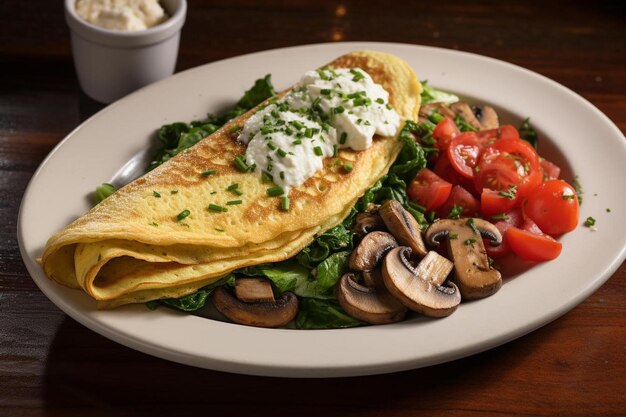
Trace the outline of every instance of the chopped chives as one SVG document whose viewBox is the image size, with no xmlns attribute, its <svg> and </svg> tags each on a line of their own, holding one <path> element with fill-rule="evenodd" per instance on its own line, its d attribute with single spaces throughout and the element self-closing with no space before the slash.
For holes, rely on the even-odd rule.
<svg viewBox="0 0 626 417">
<path fill-rule="evenodd" d="M 353 165 L 350 163 L 345 163 L 343 166 L 343 167 L 347 172 L 351 172 L 353 169 Z"/>
<path fill-rule="evenodd" d="M 270 141 L 266 143 L 266 146 L 271 150 L 276 150 L 277 147 L 276 146 L 273 142 Z"/>
<path fill-rule="evenodd" d="M 346 132 L 342 132 L 340 136 L 339 143 L 343 145 L 344 144 L 346 143 L 347 138 L 347 134 Z"/>
<path fill-rule="evenodd" d="M 280 187 L 279 186 L 275 186 L 267 189 L 267 195 L 272 197 L 279 196 L 284 194 L 284 190 Z"/>
<path fill-rule="evenodd" d="M 227 202 L 226 205 L 238 205 L 242 204 L 242 200 L 231 200 Z"/>
<path fill-rule="evenodd" d="M 337 156 L 338 148 L 338 147 L 335 143 L 333 146 L 333 152 L 332 156 L 335 157 Z"/>
<path fill-rule="evenodd" d="M 263 171 L 261 175 L 261 179 L 263 183 L 272 182 L 273 180 L 273 176 L 268 173 L 264 171 Z"/>
<path fill-rule="evenodd" d="M 279 175 L 279 176 L 283 181 L 285 178 L 285 172 L 283 171 L 281 171 Z"/>
<path fill-rule="evenodd" d="M 158 192 L 157 191 L 153 191 L 153 196 L 157 198 L 161 198 L 161 194 Z"/>
<path fill-rule="evenodd" d="M 298 145 L 302 144 L 302 140 L 300 139 L 298 139 L 292 142 L 293 145 Z"/>
<path fill-rule="evenodd" d="M 247 172 L 251 170 L 250 166 L 246 163 L 245 158 L 243 155 L 239 155 L 234 158 L 234 162 L 237 169 L 241 172 Z"/>
<path fill-rule="evenodd" d="M 225 229 L 218 227 L 216 227 L 213 229 L 219 232 L 224 232 L 225 230 Z"/>
<path fill-rule="evenodd" d="M 345 110 L 346 109 L 342 106 L 338 106 L 332 109 L 332 111 L 333 114 L 339 114 L 344 112 Z"/>
<path fill-rule="evenodd" d="M 290 208 L 290 201 L 288 196 L 282 196 L 281 199 L 281 210 L 284 211 L 288 211 Z"/>
<path fill-rule="evenodd" d="M 178 193 L 178 190 L 171 190 L 170 193 L 171 194 L 173 195 Z"/>
<path fill-rule="evenodd" d="M 313 148 L 315 155 L 319 156 L 323 156 L 323 152 L 321 148 L 322 147 L 317 146 Z"/>
<path fill-rule="evenodd" d="M 491 217 L 492 220 L 508 220 L 509 218 L 509 216 L 505 213 L 501 213 L 493 215 Z"/>
<path fill-rule="evenodd" d="M 375 100 L 376 102 L 380 104 L 384 104 L 384 100 L 381 98 L 379 98 Z"/>
<path fill-rule="evenodd" d="M 200 175 L 206 177 L 207 177 L 216 173 L 216 170 L 205 170 L 207 171 L 203 171 Z"/>
<path fill-rule="evenodd" d="M 295 120 L 290 123 L 298 130 L 300 130 L 304 128 L 305 126 L 300 122 L 296 120 Z"/>
<path fill-rule="evenodd" d="M 239 185 L 238 183 L 233 183 L 226 188 L 226 190 L 234 194 L 239 196 L 243 195 L 243 193 L 239 188 L 238 189 Z"/>
<path fill-rule="evenodd" d="M 313 136 L 313 129 L 309 128 L 306 128 L 305 131 L 305 137 L 310 138 L 314 137 Z"/>
<path fill-rule="evenodd" d="M 207 208 L 209 211 L 218 212 L 227 212 L 228 210 L 228 209 L 222 206 L 210 203 Z"/>
<path fill-rule="evenodd" d="M 177 221 L 180 221 L 184 219 L 190 215 L 190 211 L 186 209 L 182 211 L 176 216 Z"/>
<path fill-rule="evenodd" d="M 277 148 L 279 149 L 275 152 L 281 157 L 285 157 L 287 154 L 287 152 L 286 152 L 280 148 Z"/>
<path fill-rule="evenodd" d="M 232 134 L 242 129 L 241 125 L 235 124 L 227 131 L 231 134 Z"/>
<path fill-rule="evenodd" d="M 329 80 L 329 78 L 327 74 L 321 69 L 318 69 L 317 71 L 319 75 L 322 80 Z"/>
<path fill-rule="evenodd" d="M 357 70 L 353 68 L 349 70 L 354 76 L 352 79 L 352 81 L 357 82 L 365 78 L 365 77 L 362 73 Z"/>
</svg>

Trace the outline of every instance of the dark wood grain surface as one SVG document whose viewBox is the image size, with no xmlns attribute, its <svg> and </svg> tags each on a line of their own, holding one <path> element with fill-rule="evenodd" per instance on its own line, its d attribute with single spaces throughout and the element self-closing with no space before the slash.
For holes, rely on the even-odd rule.
<svg viewBox="0 0 626 417">
<path fill-rule="evenodd" d="M 142 354 L 103 338 L 64 315 L 37 289 L 22 263 L 16 238 L 17 213 L 24 189 L 41 160 L 71 130 L 100 107 L 83 96 L 77 85 L 61 1 L 0 1 L 0 255 L 0 416 L 222 415 L 329 416 L 489 415 L 550 416 L 626 415 L 626 268 L 623 264 L 605 285 L 569 313 L 531 334 L 481 354 L 429 368 L 371 377 L 298 380 L 243 376 L 191 368 Z M 183 31 L 177 70 L 263 49 L 319 42 L 375 40 L 430 45 L 478 53 L 515 63 L 551 78 L 584 96 L 626 132 L 626 12 L 622 2 L 554 2 L 544 1 L 506 2 L 312 1 L 190 1 L 187 22 Z"/>
</svg>

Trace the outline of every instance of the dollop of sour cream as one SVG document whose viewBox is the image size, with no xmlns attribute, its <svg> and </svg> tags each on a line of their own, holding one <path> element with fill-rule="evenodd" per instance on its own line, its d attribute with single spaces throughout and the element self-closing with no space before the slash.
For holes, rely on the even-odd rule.
<svg viewBox="0 0 626 417">
<path fill-rule="evenodd" d="M 335 156 L 339 148 L 350 148 L 357 151 L 368 149 L 371 145 L 375 134 L 387 137 L 396 135 L 400 126 L 400 116 L 388 103 L 389 94 L 382 86 L 374 82 L 369 74 L 360 68 L 342 69 L 327 69 L 305 72 L 298 84 L 288 94 L 257 112 L 246 121 L 237 139 L 248 145 L 245 156 L 247 165 L 255 167 L 255 172 L 268 177 L 287 194 L 291 188 L 301 185 L 323 167 L 324 158 Z"/>
<path fill-rule="evenodd" d="M 83 19 L 92 24 L 103 28 L 121 31 L 137 31 L 146 29 L 161 23 L 169 18 L 157 0 L 76 0 L 75 7 L 76 13 Z"/>
</svg>

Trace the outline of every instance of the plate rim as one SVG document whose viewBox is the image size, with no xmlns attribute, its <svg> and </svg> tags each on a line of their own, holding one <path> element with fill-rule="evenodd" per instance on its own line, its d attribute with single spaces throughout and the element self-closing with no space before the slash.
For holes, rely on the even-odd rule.
<svg viewBox="0 0 626 417">
<path fill-rule="evenodd" d="M 326 367 L 283 367 L 273 364 L 245 363 L 245 361 L 233 362 L 225 359 L 205 358 L 201 361 L 186 355 L 183 351 L 176 352 L 132 338 L 117 329 L 97 321 L 81 312 L 66 299 L 60 298 L 48 287 L 49 281 L 40 281 L 34 277 L 41 274 L 40 268 L 25 248 L 25 239 L 23 227 L 24 208 L 28 201 L 29 192 L 47 164 L 63 146 L 85 126 L 97 118 L 101 117 L 128 98 L 143 94 L 144 90 L 158 88 L 159 82 L 141 89 L 91 116 L 66 135 L 50 152 L 37 168 L 24 192 L 18 213 L 17 232 L 20 252 L 31 278 L 40 289 L 54 304 L 71 317 L 92 330 L 110 339 L 136 350 L 169 360 L 195 366 L 223 371 L 256 375 L 302 377 L 356 376 L 391 372 L 432 365 L 457 359 L 487 350 L 522 336 L 560 317 L 583 301 L 609 279 L 626 258 L 626 246 L 622 247 L 612 263 L 608 265 L 576 296 L 567 300 L 549 314 L 525 326 L 502 333 L 488 342 L 478 341 L 476 346 L 465 347 L 456 351 L 449 351 L 421 362 L 413 360 L 389 361 L 362 366 L 334 364 L 330 364 Z M 223 64 L 244 58 L 249 59 L 262 54 L 300 50 L 308 48 L 331 48 L 344 47 L 353 49 L 399 47 L 418 50 L 431 50 L 435 52 L 477 58 L 520 70 L 534 77 L 539 77 L 582 103 L 597 116 L 618 135 L 624 140 L 623 134 L 611 120 L 590 102 L 570 89 L 545 76 L 516 65 L 490 57 L 468 52 L 442 48 L 402 43 L 374 42 L 343 42 L 339 43 L 321 43 L 278 48 L 241 55 L 205 64 L 177 73 L 173 77 L 183 78 L 188 73 L 195 71 L 202 71 L 216 64 Z M 307 332 L 349 332 L 350 328 L 338 330 L 311 330 Z M 281 332 L 303 332 L 292 330 L 277 330 Z M 257 330 L 250 330 L 253 334 Z"/>
</svg>

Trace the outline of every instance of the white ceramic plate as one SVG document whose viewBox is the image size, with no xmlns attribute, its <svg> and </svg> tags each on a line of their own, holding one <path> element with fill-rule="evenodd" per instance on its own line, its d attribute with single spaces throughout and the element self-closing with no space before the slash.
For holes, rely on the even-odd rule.
<svg viewBox="0 0 626 417">
<path fill-rule="evenodd" d="M 568 89 L 544 77 L 514 65 L 472 54 L 426 47 L 383 43 L 337 43 L 288 48 L 251 54 L 198 67 L 142 89 L 104 109 L 73 131 L 53 150 L 34 175 L 23 198 L 19 218 L 18 235 L 24 262 L 37 285 L 58 307 L 85 326 L 124 345 L 163 358 L 195 366 L 232 372 L 272 376 L 315 377 L 365 375 L 422 367 L 456 359 L 492 348 L 525 334 L 557 318 L 585 299 L 609 278 L 626 257 L 626 171 L 626 140 L 613 123 L 591 104 Z M 592 215 L 598 220 L 596 233 L 583 226 L 561 238 L 564 250 L 557 260 L 536 266 L 508 281 L 496 295 L 480 301 L 462 304 L 451 317 L 436 320 L 414 319 L 396 324 L 350 329 L 309 331 L 261 329 L 230 324 L 179 313 L 163 308 L 151 312 L 143 305 L 128 306 L 112 311 L 97 311 L 94 302 L 81 291 L 70 290 L 48 280 L 37 263 L 47 238 L 91 207 L 87 197 L 97 185 L 112 178 L 119 168 L 148 145 L 155 129 L 165 123 L 196 119 L 230 106 L 257 78 L 271 72 L 276 88 L 285 88 L 296 82 L 304 71 L 319 66 L 349 51 L 367 48 L 396 54 L 409 62 L 420 77 L 428 79 L 432 85 L 509 110 L 505 116 L 519 121 L 529 115 L 543 137 L 540 150 L 563 164 L 564 172 L 577 175 L 586 190 L 580 220 Z"/>
</svg>

